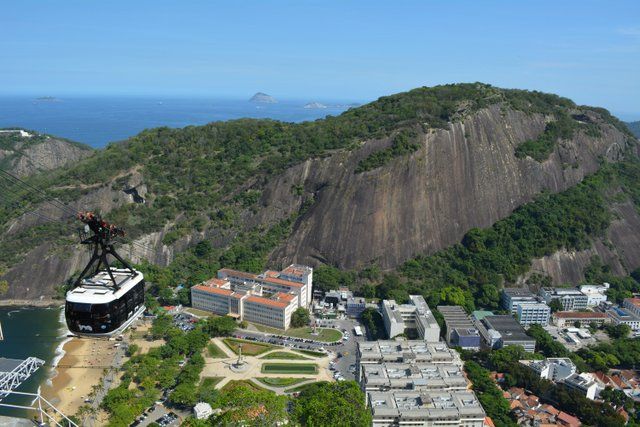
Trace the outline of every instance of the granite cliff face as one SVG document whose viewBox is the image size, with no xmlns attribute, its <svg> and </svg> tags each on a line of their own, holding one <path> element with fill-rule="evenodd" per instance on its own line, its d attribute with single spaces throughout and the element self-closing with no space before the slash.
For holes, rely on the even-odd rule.
<svg viewBox="0 0 640 427">
<path fill-rule="evenodd" d="M 393 269 L 417 254 L 436 252 L 458 242 L 470 228 L 490 226 L 542 192 L 560 192 L 577 184 L 586 176 L 598 170 L 602 162 L 617 162 L 627 155 L 637 155 L 637 142 L 596 111 L 580 112 L 581 121 L 571 138 L 558 141 L 547 160 L 541 162 L 515 154 L 516 147 L 543 134 L 552 117 L 547 114 L 523 111 L 500 101 L 470 111 L 463 105 L 445 125 L 436 127 L 420 122 L 398 122 L 384 137 L 366 138 L 346 147 L 330 150 L 302 161 L 274 175 L 249 177 L 213 207 L 223 206 L 248 190 L 259 194 L 259 201 L 238 211 L 233 227 L 214 226 L 212 221 L 202 228 L 189 230 L 175 238 L 167 239 L 184 215 L 166 219 L 161 228 L 135 237 L 135 245 L 125 245 L 119 252 L 136 262 L 144 259 L 165 266 L 178 254 L 201 240 L 209 240 L 215 248 L 225 248 L 238 234 L 260 227 L 266 228 L 292 216 L 297 216 L 292 231 L 270 254 L 268 262 L 274 266 L 295 262 L 316 265 L 325 263 L 344 268 L 360 268 L 374 263 L 385 269 Z M 592 255 L 597 254 L 621 274 L 640 265 L 640 217 L 632 204 L 622 203 L 613 207 L 617 215 L 604 238 L 595 242 L 592 249 L 578 253 L 561 252 L 533 262 L 533 270 L 549 274 L 556 282 L 577 281 Z M 1 299 L 35 299 L 54 295 L 56 286 L 80 269 L 90 254 L 78 246 L 59 246 L 46 241 L 24 253 L 20 261 L 10 266 L 1 279 L 9 281 L 9 290 Z M 131 162 L 106 181 L 78 186 L 79 195 L 68 205 L 75 210 L 90 208 L 106 214 L 145 203 L 152 207 L 158 202 L 143 161 Z M 401 129 L 410 129 L 417 149 L 392 158 L 381 166 L 356 174 L 358 165 L 373 154 L 390 148 Z M 5 238 L 10 239 L 42 223 L 39 218 L 26 214 L 5 223 Z M 39 208 L 49 217 L 62 218 L 62 213 L 42 204 Z M 164 143 L 180 151 L 174 139 Z M 202 205 L 202 211 L 211 216 L 211 206 Z M 597 133 L 584 122 L 598 125 Z"/>
<path fill-rule="evenodd" d="M 593 138 L 579 132 L 572 140 L 560 143 L 546 162 L 539 163 L 530 158 L 518 159 L 514 154 L 515 147 L 523 141 L 536 138 L 545 128 L 545 117 L 514 111 L 506 111 L 494 106 L 475 113 L 463 121 L 450 124 L 449 128 L 419 133 L 420 149 L 410 156 L 396 158 L 387 166 L 360 175 L 353 172 L 358 162 L 372 152 L 389 145 L 389 140 L 366 141 L 357 151 L 339 153 L 327 158 L 310 160 L 293 168 L 268 186 L 262 202 L 264 206 L 296 206 L 296 199 L 287 193 L 291 185 L 303 185 L 306 191 L 314 196 L 314 203 L 304 217 L 299 220 L 291 237 L 272 254 L 272 262 L 328 263 L 344 268 L 359 268 L 374 262 L 384 269 L 389 269 L 420 253 L 431 253 L 460 241 L 465 232 L 474 227 L 488 227 L 542 191 L 557 192 L 567 189 L 598 169 L 600 160 L 617 161 L 627 147 L 627 137 L 612 127 L 608 127 L 600 137 Z M 259 220 L 264 221 L 271 210 L 266 210 Z"/>
</svg>

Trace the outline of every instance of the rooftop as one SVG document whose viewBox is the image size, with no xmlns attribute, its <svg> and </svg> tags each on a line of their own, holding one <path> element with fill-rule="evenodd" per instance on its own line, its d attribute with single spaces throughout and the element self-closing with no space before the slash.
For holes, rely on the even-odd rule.
<svg viewBox="0 0 640 427">
<path fill-rule="evenodd" d="M 590 319 L 592 318 L 603 319 L 607 317 L 606 313 L 596 312 L 580 312 L 564 311 L 560 311 L 553 314 L 553 316 L 557 318 L 568 319 Z"/>
<path fill-rule="evenodd" d="M 638 308 L 640 308 L 640 298 L 636 297 L 634 298 L 626 298 L 625 297 L 624 302 L 632 305 Z"/>
<path fill-rule="evenodd" d="M 281 301 L 262 297 L 254 296 L 249 296 L 245 301 L 247 302 L 274 307 L 279 308 L 284 308 L 288 306 L 290 302 Z"/>
<path fill-rule="evenodd" d="M 386 392 L 368 392 L 368 399 L 374 418 L 388 416 L 397 417 L 402 416 L 403 419 L 418 418 L 422 419 L 431 418 L 457 420 L 465 418 L 479 418 L 484 419 L 485 415 L 483 408 L 472 391 L 431 392 L 417 391 L 390 391 Z"/>
<path fill-rule="evenodd" d="M 491 316 L 485 316 L 484 321 L 488 327 L 497 331 L 502 335 L 503 340 L 518 341 L 534 341 L 534 339 L 528 336 L 523 328 L 513 316 L 509 315 L 495 315 Z"/>
<path fill-rule="evenodd" d="M 527 288 L 516 288 L 512 287 L 510 288 L 504 288 L 503 291 L 504 294 L 512 298 L 515 297 L 528 297 L 535 298 L 535 295 Z"/>
</svg>

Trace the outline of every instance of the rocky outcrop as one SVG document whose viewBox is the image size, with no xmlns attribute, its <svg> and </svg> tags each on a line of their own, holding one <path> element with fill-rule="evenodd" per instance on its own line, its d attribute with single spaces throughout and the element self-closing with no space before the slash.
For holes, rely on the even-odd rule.
<svg viewBox="0 0 640 427">
<path fill-rule="evenodd" d="M 26 137 L 13 137 L 12 143 L 0 144 L 0 163 L 7 170 L 18 176 L 24 177 L 38 172 L 52 170 L 78 161 L 91 155 L 93 151 L 90 147 L 45 135 L 34 135 Z M 3 133 L 0 137 L 7 138 Z"/>
<path fill-rule="evenodd" d="M 301 200 L 290 191 L 292 185 L 303 186 L 308 196 L 313 195 L 314 204 L 298 222 L 292 236 L 270 256 L 273 263 L 328 263 L 344 268 L 359 268 L 373 262 L 388 270 L 421 253 L 431 253 L 458 242 L 470 228 L 490 226 L 543 191 L 557 192 L 567 189 L 598 169 L 600 159 L 619 160 L 627 147 L 626 137 L 613 127 L 604 125 L 603 134 L 596 139 L 578 131 L 572 140 L 561 142 L 547 161 L 539 163 L 530 158 L 519 159 L 514 156 L 514 148 L 524 140 L 535 139 L 545 128 L 545 116 L 500 109 L 497 105 L 477 112 L 461 122 L 451 123 L 448 129 L 421 132 L 419 136 L 421 148 L 411 155 L 394 159 L 388 166 L 359 174 L 353 174 L 358 162 L 374 151 L 390 146 L 390 139 L 367 141 L 360 149 L 350 152 L 341 152 L 327 158 L 310 160 L 293 168 L 267 186 L 263 196 L 263 206 L 272 208 L 263 210 L 256 222 L 266 221 L 300 206 Z"/>
</svg>

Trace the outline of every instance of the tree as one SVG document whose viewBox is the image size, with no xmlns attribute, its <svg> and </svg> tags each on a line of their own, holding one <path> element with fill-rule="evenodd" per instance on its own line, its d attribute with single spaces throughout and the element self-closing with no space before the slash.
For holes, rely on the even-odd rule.
<svg viewBox="0 0 640 427">
<path fill-rule="evenodd" d="M 554 313 L 558 311 L 562 311 L 564 309 L 560 300 L 556 298 L 557 299 L 552 299 L 549 304 L 548 304 L 550 308 L 552 313 Z"/>
<path fill-rule="evenodd" d="M 371 414 L 366 406 L 366 398 L 355 381 L 345 381 L 336 383 L 329 383 L 325 382 L 312 384 L 302 392 L 293 403 L 292 416 L 300 425 L 319 426 L 339 426 L 368 427 L 372 422 Z"/>
<path fill-rule="evenodd" d="M 606 325 L 605 330 L 611 339 L 616 339 L 627 338 L 631 331 L 630 325 L 622 324 L 616 325 Z"/>
<path fill-rule="evenodd" d="M 229 316 L 222 316 L 220 317 L 209 317 L 204 327 L 204 329 L 211 337 L 230 336 L 237 327 L 235 320 Z"/>
<path fill-rule="evenodd" d="M 129 344 L 126 351 L 126 355 L 129 357 L 133 356 L 139 349 L 139 347 L 137 344 L 133 343 Z"/>
<path fill-rule="evenodd" d="M 9 286 L 8 281 L 4 280 L 0 280 L 0 296 L 5 295 L 8 291 Z"/>
<path fill-rule="evenodd" d="M 288 400 L 286 396 L 280 396 L 270 391 L 264 390 L 255 390 L 245 385 L 238 385 L 225 392 L 222 392 L 218 400 L 217 404 L 224 410 L 223 414 L 216 418 L 214 425 L 273 426 L 288 420 L 286 407 Z"/>
<path fill-rule="evenodd" d="M 291 324 L 294 328 L 303 327 L 309 325 L 310 321 L 310 314 L 309 310 L 303 307 L 298 307 L 292 314 L 291 320 Z"/>
</svg>

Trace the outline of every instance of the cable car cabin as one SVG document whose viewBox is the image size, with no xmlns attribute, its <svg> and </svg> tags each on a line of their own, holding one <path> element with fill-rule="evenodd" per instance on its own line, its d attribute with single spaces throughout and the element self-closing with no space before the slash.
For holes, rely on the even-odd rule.
<svg viewBox="0 0 640 427">
<path fill-rule="evenodd" d="M 144 301 L 144 279 L 143 274 L 135 270 L 110 268 L 117 285 L 114 285 L 107 271 L 100 271 L 96 274 L 82 280 L 78 286 L 68 292 L 66 296 L 65 315 L 67 326 L 72 333 L 88 336 L 109 336 L 121 333 L 145 310 Z"/>
</svg>

